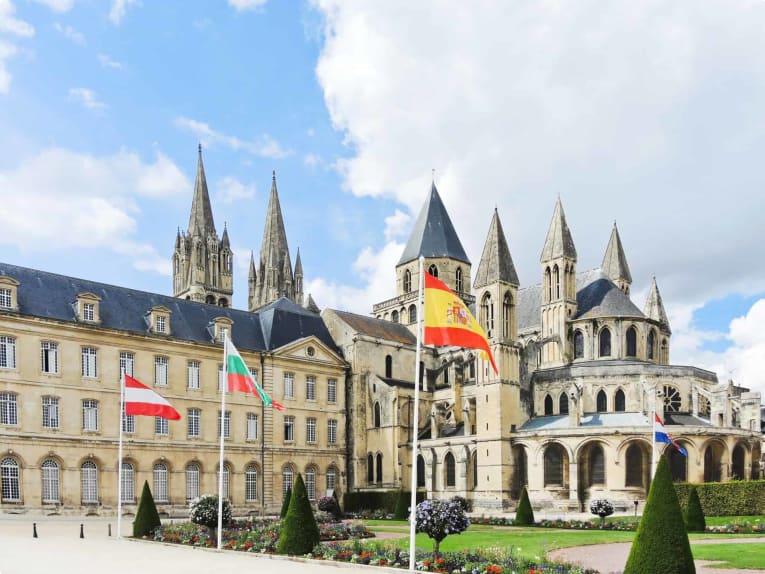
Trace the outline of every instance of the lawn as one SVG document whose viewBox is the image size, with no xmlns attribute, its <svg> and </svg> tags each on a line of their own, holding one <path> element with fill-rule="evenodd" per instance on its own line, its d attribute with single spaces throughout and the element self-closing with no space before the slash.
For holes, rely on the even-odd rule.
<svg viewBox="0 0 765 574">
<path fill-rule="evenodd" d="M 691 548 L 695 559 L 722 561 L 722 564 L 715 564 L 715 567 L 725 568 L 748 569 L 765 569 L 765 543 L 758 543 L 754 544 L 731 544 L 695 545 Z"/>
</svg>

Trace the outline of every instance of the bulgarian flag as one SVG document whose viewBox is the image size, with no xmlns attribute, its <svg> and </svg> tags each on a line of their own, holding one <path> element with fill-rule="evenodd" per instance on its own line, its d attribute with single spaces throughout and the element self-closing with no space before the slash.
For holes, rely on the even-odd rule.
<svg viewBox="0 0 765 574">
<path fill-rule="evenodd" d="M 485 332 L 464 303 L 447 285 L 429 273 L 425 273 L 424 314 L 424 328 L 423 341 L 425 345 L 446 346 L 454 346 L 478 349 L 486 354 L 495 372 L 498 372 Z"/>
<path fill-rule="evenodd" d="M 249 370 L 234 345 L 227 338 L 226 343 L 228 391 L 233 392 L 238 391 L 258 395 L 266 406 L 272 406 L 279 410 L 285 410 L 284 406 L 273 400 L 253 378 Z"/>
<path fill-rule="evenodd" d="M 133 415 L 154 416 L 174 420 L 178 420 L 182 417 L 171 405 L 166 399 L 148 387 L 132 377 L 126 374 L 124 375 L 125 387 L 124 405 L 126 415 Z"/>
</svg>

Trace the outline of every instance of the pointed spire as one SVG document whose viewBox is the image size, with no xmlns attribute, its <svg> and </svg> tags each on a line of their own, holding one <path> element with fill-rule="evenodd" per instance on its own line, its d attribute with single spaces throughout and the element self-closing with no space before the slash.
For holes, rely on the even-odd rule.
<svg viewBox="0 0 765 574">
<path fill-rule="evenodd" d="M 216 235 L 215 227 L 203 163 L 202 156 L 202 148 L 200 143 L 198 150 L 198 161 L 193 198 L 188 229 L 188 233 L 192 235 L 198 232 L 202 235 L 206 235 L 210 233 Z"/>
<path fill-rule="evenodd" d="M 256 270 L 254 258 L 254 254 L 251 250 L 251 255 L 249 267 L 249 273 L 248 277 L 251 281 L 255 279 L 256 277 Z"/>
<path fill-rule="evenodd" d="M 181 233 L 180 228 L 178 228 L 176 237 L 175 248 L 176 250 L 180 248 L 181 240 Z"/>
<path fill-rule="evenodd" d="M 601 267 L 606 276 L 614 282 L 621 280 L 631 285 L 632 279 L 630 271 L 620 238 L 616 222 L 614 222 L 612 231 L 604 257 Z"/>
<path fill-rule="evenodd" d="M 318 314 L 321 310 L 320 309 L 312 297 L 313 296 L 309 293 L 305 306 L 306 309 L 313 312 Z"/>
<path fill-rule="evenodd" d="M 227 225 L 225 221 L 224 223 L 224 229 L 221 241 L 221 247 L 229 248 L 230 250 L 230 242 L 227 230 Z"/>
<path fill-rule="evenodd" d="M 652 282 L 646 301 L 644 309 L 644 315 L 648 318 L 658 322 L 666 331 L 671 332 L 666 312 L 663 305 L 662 298 L 654 275 Z"/>
<path fill-rule="evenodd" d="M 296 261 L 295 265 L 294 276 L 296 277 L 300 276 L 301 278 L 303 275 L 302 261 L 301 258 L 300 249 L 298 248 L 296 256 Z"/>
<path fill-rule="evenodd" d="M 473 285 L 475 289 L 500 281 L 508 283 L 515 286 L 519 286 L 519 281 L 510 252 L 497 209 L 495 208 L 481 258 Z"/>
<path fill-rule="evenodd" d="M 286 234 L 278 193 L 275 172 L 274 170 L 272 178 L 272 184 L 266 216 L 266 220 L 261 248 L 261 261 L 268 262 L 268 264 L 279 262 L 283 265 L 281 253 L 288 251 Z"/>
<path fill-rule="evenodd" d="M 442 257 L 450 258 L 470 264 L 469 260 L 434 183 L 432 184 L 429 196 L 418 216 L 412 232 L 398 264 L 399 265 L 415 260 L 422 256 L 427 258 Z"/>
<path fill-rule="evenodd" d="M 565 257 L 576 260 L 577 254 L 571 234 L 567 224 L 560 197 L 558 197 L 541 256 L 541 262 L 546 262 L 559 257 Z"/>
</svg>

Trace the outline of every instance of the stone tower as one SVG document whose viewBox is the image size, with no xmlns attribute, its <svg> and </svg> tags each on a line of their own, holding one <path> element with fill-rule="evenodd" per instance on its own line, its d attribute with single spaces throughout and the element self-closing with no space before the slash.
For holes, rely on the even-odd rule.
<svg viewBox="0 0 765 574">
<path fill-rule="evenodd" d="M 217 237 L 202 158 L 202 149 L 200 144 L 198 151 L 198 163 L 188 228 L 185 233 L 179 230 L 177 234 L 172 262 L 173 266 L 173 296 L 225 307 L 230 306 L 233 296 L 233 256 L 226 227 L 221 238 Z"/>
<path fill-rule="evenodd" d="M 632 279 L 630 271 L 621 241 L 615 221 L 601 267 L 605 275 L 619 287 L 625 294 L 629 296 Z"/>
<path fill-rule="evenodd" d="M 669 364 L 669 340 L 671 335 L 671 331 L 668 319 L 655 277 L 653 277 L 643 312 L 646 317 L 654 322 L 656 328 L 650 330 L 647 335 L 646 342 L 646 357 L 650 360 L 654 361 L 660 364 Z"/>
<path fill-rule="evenodd" d="M 568 227 L 560 198 L 558 197 L 540 260 L 542 269 L 542 288 L 541 321 L 542 327 L 541 338 L 542 348 L 541 367 L 559 366 L 569 362 L 573 356 L 572 345 L 567 333 L 567 320 L 576 316 L 577 309 L 576 292 L 576 269 L 577 255 L 574 243 Z"/>
<path fill-rule="evenodd" d="M 257 268 L 252 254 L 248 280 L 249 291 L 248 296 L 248 310 L 254 311 L 284 296 L 302 306 L 303 299 L 303 276 L 302 263 L 299 254 L 293 271 L 278 194 L 275 173 L 274 171 L 267 211 L 259 262 Z"/>
</svg>

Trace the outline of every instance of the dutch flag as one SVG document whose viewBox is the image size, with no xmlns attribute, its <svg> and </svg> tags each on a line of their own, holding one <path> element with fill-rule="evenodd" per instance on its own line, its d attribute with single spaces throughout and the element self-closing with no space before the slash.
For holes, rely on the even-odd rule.
<svg viewBox="0 0 765 574">
<path fill-rule="evenodd" d="M 656 443 L 664 443 L 671 444 L 682 454 L 687 457 L 688 453 L 683 447 L 678 444 L 666 430 L 661 420 L 655 412 L 654 415 L 654 435 Z"/>
</svg>

